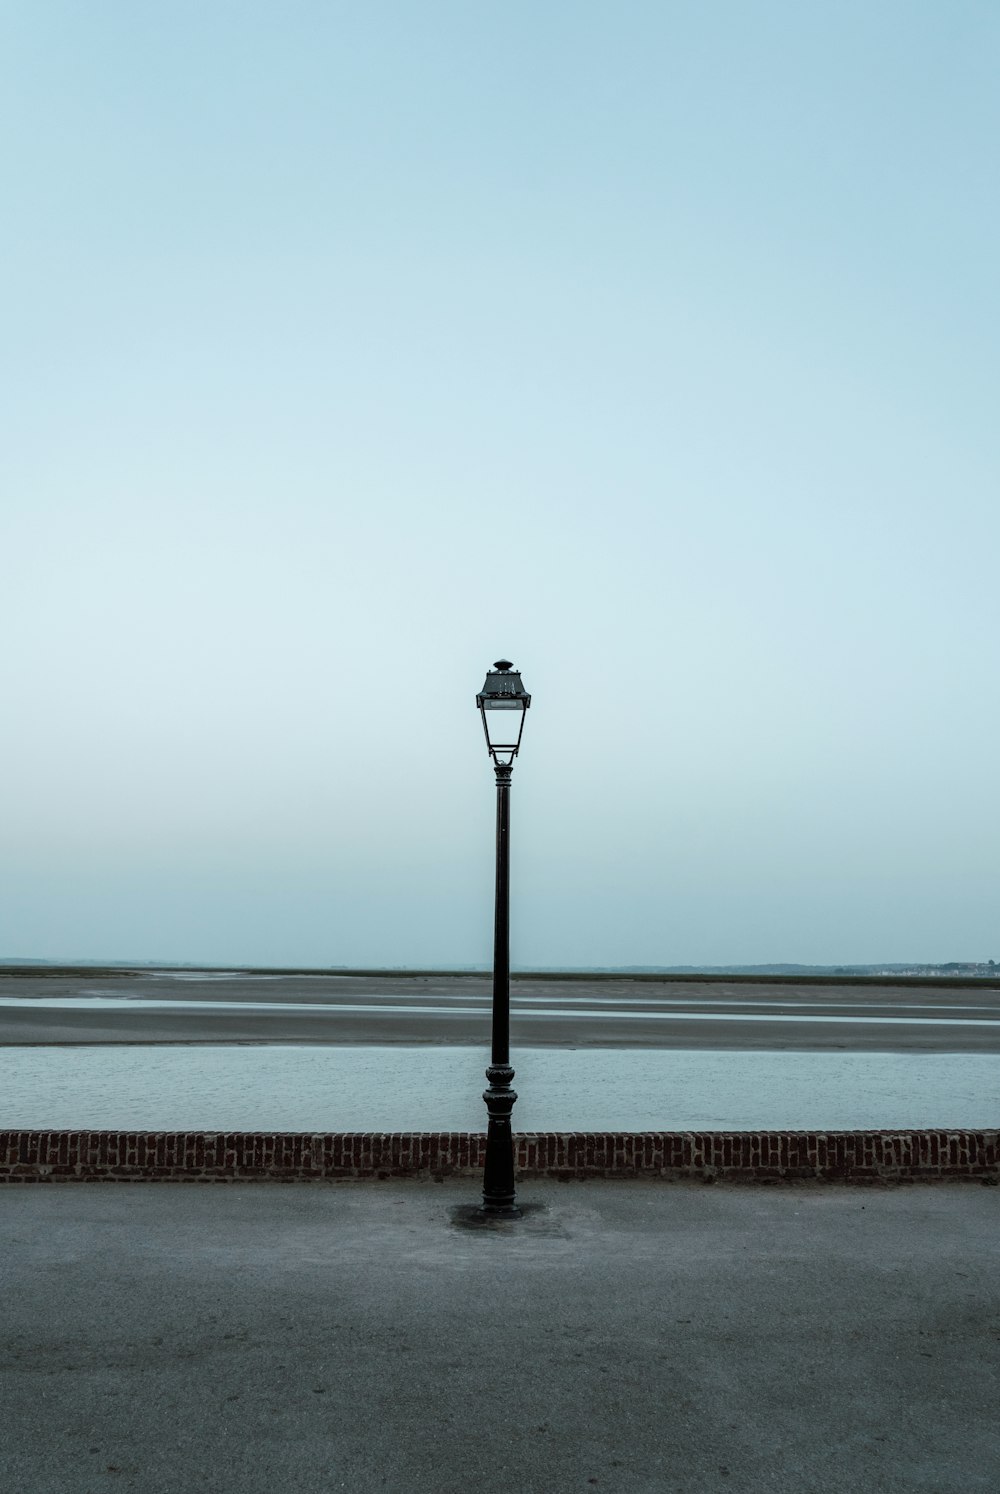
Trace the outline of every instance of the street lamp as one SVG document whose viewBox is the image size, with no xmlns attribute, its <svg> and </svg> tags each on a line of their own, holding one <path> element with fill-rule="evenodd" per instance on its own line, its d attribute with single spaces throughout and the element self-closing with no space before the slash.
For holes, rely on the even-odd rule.
<svg viewBox="0 0 1000 1494">
<path fill-rule="evenodd" d="M 496 872 L 491 1059 L 486 1075 L 489 1085 L 483 1096 L 489 1111 L 484 1176 L 482 1212 L 493 1216 L 520 1217 L 521 1210 L 515 1204 L 514 1169 L 511 1112 L 517 1096 L 510 1084 L 515 1074 L 509 1063 L 509 799 L 513 760 L 518 753 L 525 715 L 532 698 L 523 689 L 520 673 L 514 670 L 510 660 L 497 660 L 477 698 L 488 749 L 493 761 L 497 787 Z"/>
</svg>

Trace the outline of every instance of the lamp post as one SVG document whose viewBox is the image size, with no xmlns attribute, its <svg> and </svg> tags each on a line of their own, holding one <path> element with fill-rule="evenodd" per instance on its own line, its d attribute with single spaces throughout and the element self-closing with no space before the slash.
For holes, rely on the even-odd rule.
<svg viewBox="0 0 1000 1494">
<path fill-rule="evenodd" d="M 511 1112 L 517 1096 L 511 1085 L 514 1073 L 509 1060 L 509 800 L 513 761 L 519 750 L 525 715 L 531 699 L 509 660 L 496 661 L 476 699 L 481 715 L 488 749 L 494 765 L 497 793 L 494 955 L 491 1049 L 491 1063 L 485 1074 L 490 1085 L 484 1093 L 488 1116 L 482 1212 L 491 1216 L 520 1217 L 521 1210 L 515 1204 L 514 1169 Z"/>
</svg>

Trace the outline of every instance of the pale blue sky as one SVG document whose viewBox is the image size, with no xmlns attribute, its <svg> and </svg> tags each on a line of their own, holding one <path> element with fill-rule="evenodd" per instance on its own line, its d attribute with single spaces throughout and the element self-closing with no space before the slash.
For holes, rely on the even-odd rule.
<svg viewBox="0 0 1000 1494">
<path fill-rule="evenodd" d="M 2 253 L 2 838 L 0 955 L 341 964 L 487 964 L 491 956 L 493 783 L 473 699 L 493 658 L 513 658 L 534 698 L 514 779 L 513 958 L 521 965 L 1000 958 L 997 785 L 1000 516 L 997 349 L 1000 344 L 1000 12 L 993 3 L 658 4 L 9 5 L 0 14 Z M 575 728 L 595 703 L 600 716 L 582 744 Z"/>
</svg>

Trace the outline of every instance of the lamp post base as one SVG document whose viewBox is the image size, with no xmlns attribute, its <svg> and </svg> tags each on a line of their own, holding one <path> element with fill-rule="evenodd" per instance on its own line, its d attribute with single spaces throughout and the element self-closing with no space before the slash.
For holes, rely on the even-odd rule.
<svg viewBox="0 0 1000 1494">
<path fill-rule="evenodd" d="M 525 1211 L 515 1205 L 507 1212 L 500 1212 L 473 1205 L 461 1205 L 450 1210 L 452 1224 L 456 1227 L 472 1231 L 481 1230 L 505 1233 L 507 1225 L 512 1221 L 521 1221 L 525 1216 Z"/>
<path fill-rule="evenodd" d="M 508 1064 L 491 1064 L 485 1073 L 490 1085 L 483 1095 L 488 1111 L 488 1125 L 485 1160 L 482 1213 L 493 1217 L 520 1218 L 522 1213 L 515 1203 L 514 1166 L 511 1112 L 518 1095 L 510 1086 L 515 1072 Z"/>
</svg>

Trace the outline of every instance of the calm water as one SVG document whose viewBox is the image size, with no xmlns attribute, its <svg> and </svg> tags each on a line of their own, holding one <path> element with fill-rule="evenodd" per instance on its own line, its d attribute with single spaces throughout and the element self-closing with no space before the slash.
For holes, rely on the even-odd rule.
<svg viewBox="0 0 1000 1494">
<path fill-rule="evenodd" d="M 485 1130 L 484 1049 L 467 1047 L 234 1045 L 101 1046 L 0 1048 L 0 1126 L 32 1128 L 371 1130 Z M 515 1130 L 826 1128 L 995 1127 L 1000 1123 L 1000 1055 L 584 1049 L 525 1049 L 517 1055 Z"/>
</svg>

